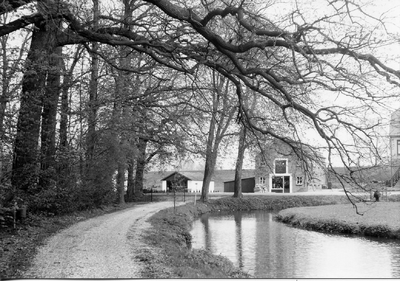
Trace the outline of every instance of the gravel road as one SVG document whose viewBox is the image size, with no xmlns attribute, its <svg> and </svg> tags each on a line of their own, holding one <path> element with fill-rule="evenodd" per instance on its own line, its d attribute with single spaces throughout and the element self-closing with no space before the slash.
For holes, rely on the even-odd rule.
<svg viewBox="0 0 400 281">
<path fill-rule="evenodd" d="M 150 225 L 146 220 L 160 210 L 173 206 L 173 202 L 156 202 L 137 206 L 77 223 L 50 238 L 45 245 L 41 247 L 33 262 L 32 266 L 22 278 L 140 278 L 141 263 L 134 258 L 139 252 L 148 247 L 141 240 L 141 235 Z"/>
</svg>

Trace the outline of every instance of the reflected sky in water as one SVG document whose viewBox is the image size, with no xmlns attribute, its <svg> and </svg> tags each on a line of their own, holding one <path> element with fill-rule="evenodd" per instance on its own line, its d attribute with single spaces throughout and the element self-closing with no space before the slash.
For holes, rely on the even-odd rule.
<svg viewBox="0 0 400 281">
<path fill-rule="evenodd" d="M 400 241 L 383 240 L 325 234 L 316 232 L 293 228 L 273 220 L 273 213 L 262 211 L 253 212 L 243 212 L 212 214 L 203 216 L 193 224 L 193 229 L 191 233 L 193 237 L 193 248 L 207 248 L 216 254 L 220 254 L 227 257 L 238 267 L 258 278 L 400 278 Z"/>
</svg>

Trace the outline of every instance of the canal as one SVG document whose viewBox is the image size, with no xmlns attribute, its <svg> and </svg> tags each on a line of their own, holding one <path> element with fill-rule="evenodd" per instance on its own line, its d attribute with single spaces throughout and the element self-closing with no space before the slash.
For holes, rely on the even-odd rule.
<svg viewBox="0 0 400 281">
<path fill-rule="evenodd" d="M 238 267 L 257 278 L 400 278 L 400 242 L 396 240 L 373 239 L 362 237 L 327 234 L 294 228 L 273 220 L 274 213 L 265 211 L 252 211 L 250 212 L 234 212 L 203 215 L 200 219 L 194 222 L 191 234 L 193 236 L 192 247 L 207 249 L 213 253 L 222 255 L 228 258 Z"/>
</svg>

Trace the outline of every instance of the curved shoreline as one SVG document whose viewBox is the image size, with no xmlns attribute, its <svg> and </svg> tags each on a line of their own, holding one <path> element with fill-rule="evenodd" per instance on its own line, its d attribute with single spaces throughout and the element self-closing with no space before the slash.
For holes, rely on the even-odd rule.
<svg viewBox="0 0 400 281">
<path fill-rule="evenodd" d="M 377 202 L 358 206 L 361 210 L 360 214 L 356 214 L 355 208 L 350 204 L 345 204 L 325 206 L 293 208 L 280 211 L 276 217 L 277 220 L 295 227 L 327 233 L 346 234 L 381 238 L 400 239 L 400 202 Z"/>
<path fill-rule="evenodd" d="M 147 260 L 147 267 L 149 274 L 143 278 L 252 278 L 249 274 L 241 271 L 232 264 L 227 258 L 214 255 L 205 250 L 190 249 L 190 245 L 191 237 L 190 233 L 192 222 L 205 213 L 223 211 L 250 210 L 294 210 L 289 208 L 317 206 L 336 206 L 343 207 L 349 200 L 344 196 L 306 196 L 246 196 L 240 199 L 229 197 L 213 200 L 207 203 L 189 203 L 180 207 L 167 209 L 154 215 L 149 219 L 152 226 L 145 238 L 150 248 L 156 249 L 156 253 L 151 255 Z M 375 228 L 371 229 L 365 228 L 364 232 L 377 234 L 386 233 L 386 228 L 377 232 Z M 394 201 L 400 206 L 400 196 L 394 196 L 389 200 Z M 293 213 L 286 217 L 294 218 Z M 355 208 L 352 212 L 356 215 Z M 336 223 L 335 227 L 340 224 Z"/>
</svg>

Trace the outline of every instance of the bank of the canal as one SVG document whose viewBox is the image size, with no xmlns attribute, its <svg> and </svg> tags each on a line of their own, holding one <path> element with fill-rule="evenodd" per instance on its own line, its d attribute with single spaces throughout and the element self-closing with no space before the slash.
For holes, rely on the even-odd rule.
<svg viewBox="0 0 400 281">
<path fill-rule="evenodd" d="M 348 203 L 348 199 L 343 195 L 295 196 L 296 195 L 274 196 L 263 195 L 259 196 L 252 195 L 239 199 L 228 197 L 212 200 L 207 203 L 196 202 L 196 205 L 192 202 L 180 207 L 167 209 L 160 212 L 153 216 L 150 220 L 152 227 L 148 232 L 146 236 L 146 240 L 149 245 L 149 251 L 139 258 L 145 261 L 147 266 L 144 278 L 245 278 L 250 276 L 234 267 L 232 263 L 226 258 L 221 256 L 216 256 L 205 250 L 190 249 L 191 236 L 190 232 L 193 221 L 205 213 L 212 212 L 246 210 L 273 210 L 277 211 L 285 209 L 298 207 L 334 205 L 340 204 L 341 207 Z M 400 201 L 400 196 L 391 196 L 390 201 Z"/>
<path fill-rule="evenodd" d="M 278 220 L 296 227 L 317 231 L 332 233 L 360 235 L 383 238 L 400 239 L 400 202 L 371 202 L 369 203 L 362 203 L 356 204 L 358 213 L 356 213 L 356 208 L 351 204 L 345 204 L 325 206 L 311 207 L 293 208 L 280 211 L 276 218 Z"/>
</svg>

